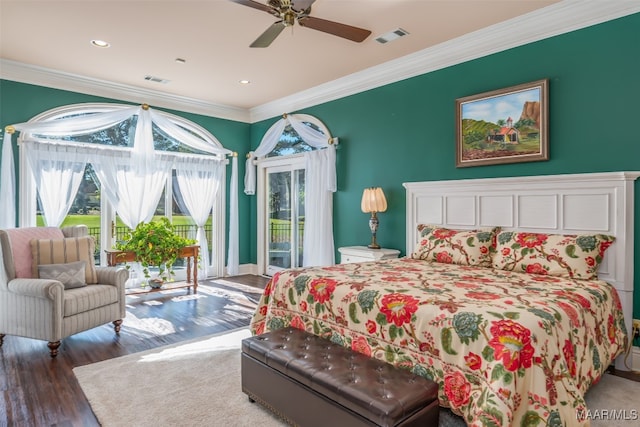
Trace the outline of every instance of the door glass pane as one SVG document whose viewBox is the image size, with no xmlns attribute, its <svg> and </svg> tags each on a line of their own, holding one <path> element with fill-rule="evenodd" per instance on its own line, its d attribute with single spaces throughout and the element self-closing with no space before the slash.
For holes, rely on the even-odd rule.
<svg viewBox="0 0 640 427">
<path fill-rule="evenodd" d="M 291 268 L 291 174 L 288 170 L 284 172 L 276 172 L 268 174 L 268 228 L 269 232 L 268 239 L 268 265 L 283 268 Z"/>
<path fill-rule="evenodd" d="M 296 242 L 297 252 L 297 263 L 294 267 L 299 267 L 303 265 L 303 250 L 305 215 L 305 169 L 299 169 L 294 172 L 296 178 L 297 210 L 296 208 L 297 220 L 297 233 L 294 237 L 294 241 Z"/>
</svg>

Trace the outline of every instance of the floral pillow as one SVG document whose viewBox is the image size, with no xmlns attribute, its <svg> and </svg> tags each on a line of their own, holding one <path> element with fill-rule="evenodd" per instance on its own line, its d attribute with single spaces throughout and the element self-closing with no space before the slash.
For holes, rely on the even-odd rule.
<svg viewBox="0 0 640 427">
<path fill-rule="evenodd" d="M 492 255 L 495 251 L 495 240 L 498 229 L 494 228 L 482 230 L 458 230 L 445 228 L 434 225 L 420 224 L 417 228 L 420 234 L 420 241 L 411 258 L 443 263 L 487 267 L 492 267 Z"/>
<path fill-rule="evenodd" d="M 607 249 L 614 241 L 615 237 L 601 234 L 587 235 L 573 235 L 551 234 L 519 232 L 500 232 L 497 237 L 496 255 L 493 260 L 493 268 L 525 273 L 558 276 L 576 279 L 588 280 L 597 278 L 597 271 Z"/>
</svg>

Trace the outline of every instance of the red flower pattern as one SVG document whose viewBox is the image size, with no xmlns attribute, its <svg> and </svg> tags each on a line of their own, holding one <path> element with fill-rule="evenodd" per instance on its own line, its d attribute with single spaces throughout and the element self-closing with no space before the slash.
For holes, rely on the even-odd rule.
<svg viewBox="0 0 640 427">
<path fill-rule="evenodd" d="M 372 320 L 368 320 L 365 325 L 368 333 L 370 334 L 374 334 L 377 330 L 377 324 Z"/>
<path fill-rule="evenodd" d="M 367 341 L 367 340 L 364 336 L 360 336 L 352 340 L 352 350 L 370 357 L 372 353 L 371 352 L 371 348 Z"/>
<path fill-rule="evenodd" d="M 548 237 L 547 235 L 540 233 L 518 233 L 516 238 L 516 242 L 520 244 L 523 247 L 532 248 L 543 245 L 546 241 Z"/>
<path fill-rule="evenodd" d="M 464 357 L 465 363 L 469 368 L 473 370 L 477 370 L 481 368 L 482 362 L 482 358 L 478 355 L 474 353 L 470 352 L 467 356 Z"/>
<path fill-rule="evenodd" d="M 573 327 L 579 327 L 581 323 L 580 320 L 578 313 L 574 307 L 570 304 L 566 302 L 562 301 L 557 301 L 558 306 L 560 306 L 564 311 L 567 315 L 570 320 Z"/>
<path fill-rule="evenodd" d="M 604 241 L 600 243 L 599 249 L 599 253 L 600 257 L 603 257 L 606 250 L 610 247 L 613 242 L 614 241 Z"/>
<path fill-rule="evenodd" d="M 302 320 L 300 316 L 294 316 L 292 319 L 290 324 L 291 326 L 301 330 L 305 330 L 305 324 L 303 320 Z"/>
<path fill-rule="evenodd" d="M 441 239 L 443 240 L 454 236 L 458 233 L 454 230 L 450 229 L 434 229 L 432 233 L 437 239 Z"/>
<path fill-rule="evenodd" d="M 494 349 L 494 355 L 497 360 L 501 360 L 505 368 L 510 371 L 515 371 L 522 367 L 529 368 L 532 364 L 532 359 L 534 352 L 530 339 L 530 330 L 515 322 L 509 319 L 492 322 L 491 331 L 492 337 L 488 344 Z"/>
<path fill-rule="evenodd" d="M 563 347 L 563 353 L 567 367 L 571 376 L 575 378 L 577 368 L 576 363 L 574 346 L 572 345 L 571 341 L 567 339 Z"/>
<path fill-rule="evenodd" d="M 444 378 L 444 390 L 446 395 L 453 407 L 459 407 L 468 403 L 470 397 L 471 385 L 462 373 L 458 371 L 456 371 L 451 374 L 446 374 Z"/>
<path fill-rule="evenodd" d="M 436 261 L 440 263 L 444 263 L 449 264 L 453 262 L 453 260 L 450 254 L 446 252 L 443 251 L 436 254 Z"/>
<path fill-rule="evenodd" d="M 393 323 L 397 326 L 401 326 L 406 323 L 409 323 L 413 314 L 418 310 L 418 300 L 410 295 L 395 293 L 385 295 L 382 299 L 380 311 L 385 315 L 388 323 Z"/>
<path fill-rule="evenodd" d="M 526 273 L 531 274 L 536 274 L 545 275 L 547 274 L 547 270 L 539 263 L 534 263 L 526 266 Z"/>
<path fill-rule="evenodd" d="M 309 292 L 313 297 L 315 301 L 322 304 L 329 300 L 330 300 L 331 296 L 334 291 L 337 283 L 335 280 L 326 278 L 319 278 L 311 281 L 309 287 L 310 287 Z"/>
</svg>

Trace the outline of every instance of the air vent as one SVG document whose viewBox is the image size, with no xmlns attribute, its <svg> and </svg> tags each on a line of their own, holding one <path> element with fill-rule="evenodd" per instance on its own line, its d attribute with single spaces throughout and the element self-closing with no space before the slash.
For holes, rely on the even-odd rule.
<svg viewBox="0 0 640 427">
<path fill-rule="evenodd" d="M 169 80 L 160 78 L 155 76 L 147 75 L 144 78 L 145 80 L 153 82 L 158 83 L 166 84 L 170 82 Z"/>
<path fill-rule="evenodd" d="M 384 34 L 375 39 L 378 42 L 382 44 L 392 41 L 409 34 L 410 33 L 401 28 L 398 28 L 394 30 Z"/>
</svg>

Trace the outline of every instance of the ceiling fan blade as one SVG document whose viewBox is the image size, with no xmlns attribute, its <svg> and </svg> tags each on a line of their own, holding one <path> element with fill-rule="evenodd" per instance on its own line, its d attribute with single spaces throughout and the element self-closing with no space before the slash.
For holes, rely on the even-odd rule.
<svg viewBox="0 0 640 427">
<path fill-rule="evenodd" d="M 306 10 L 316 1 L 314 0 L 293 0 L 291 1 L 292 5 L 292 9 L 296 11 L 301 12 Z"/>
<path fill-rule="evenodd" d="M 284 23 L 282 21 L 278 21 L 270 26 L 267 30 L 260 35 L 249 47 L 256 48 L 264 48 L 269 46 L 277 37 L 281 33 L 285 27 Z"/>
<path fill-rule="evenodd" d="M 246 6 L 254 8 L 273 14 L 274 10 L 271 6 L 260 3 L 255 1 L 249 0 L 230 0 L 233 2 Z"/>
<path fill-rule="evenodd" d="M 357 42 L 363 42 L 371 33 L 371 31 L 356 27 L 310 16 L 308 16 L 299 18 L 298 22 L 301 26 L 310 28 Z"/>
</svg>

